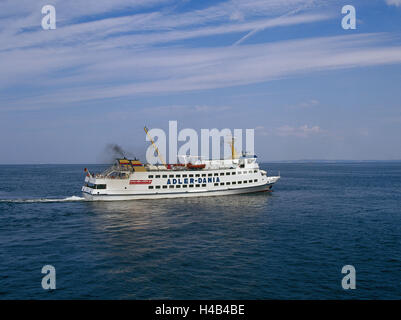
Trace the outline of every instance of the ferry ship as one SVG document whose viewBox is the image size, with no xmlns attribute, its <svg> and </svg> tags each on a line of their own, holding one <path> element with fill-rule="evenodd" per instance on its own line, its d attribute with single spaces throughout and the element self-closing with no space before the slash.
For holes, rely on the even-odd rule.
<svg viewBox="0 0 401 320">
<path fill-rule="evenodd" d="M 276 176 L 269 176 L 267 172 L 259 168 L 256 156 L 242 153 L 239 157 L 235 150 L 233 140 L 231 144 L 231 159 L 209 160 L 203 160 L 196 157 L 184 156 L 184 163 L 172 164 L 165 163 L 150 136 L 151 141 L 162 164 L 158 165 L 144 164 L 136 159 L 132 160 L 124 158 L 116 160 L 115 164 L 102 173 L 91 173 L 85 168 L 86 174 L 85 183 L 82 188 L 83 196 L 89 200 L 102 200 L 106 201 L 190 197 L 227 195 L 271 191 L 272 186 L 280 179 L 280 175 Z M 145 126 L 146 134 L 148 132 Z"/>
</svg>

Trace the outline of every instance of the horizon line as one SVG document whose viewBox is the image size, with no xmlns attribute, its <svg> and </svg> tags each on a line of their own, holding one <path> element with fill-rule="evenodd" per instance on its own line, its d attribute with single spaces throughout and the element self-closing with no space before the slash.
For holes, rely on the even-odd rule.
<svg viewBox="0 0 401 320">
<path fill-rule="evenodd" d="M 349 160 L 345 159 L 300 159 L 296 160 L 271 160 L 267 161 L 265 160 L 260 162 L 260 164 L 267 163 L 292 163 L 290 162 L 299 163 L 316 162 L 320 163 L 331 162 L 401 162 L 401 159 L 380 159 L 382 160 L 374 159 Z M 0 166 L 24 165 L 110 165 L 113 163 L 88 163 L 90 162 L 84 163 L 60 163 L 55 162 L 51 163 L 0 163 Z"/>
</svg>

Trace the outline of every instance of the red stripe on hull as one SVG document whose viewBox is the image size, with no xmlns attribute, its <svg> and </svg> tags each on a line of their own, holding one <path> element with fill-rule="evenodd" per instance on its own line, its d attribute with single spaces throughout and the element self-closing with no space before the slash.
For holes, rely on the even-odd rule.
<svg viewBox="0 0 401 320">
<path fill-rule="evenodd" d="M 130 185 L 139 184 L 151 184 L 152 182 L 152 180 L 130 180 Z"/>
</svg>

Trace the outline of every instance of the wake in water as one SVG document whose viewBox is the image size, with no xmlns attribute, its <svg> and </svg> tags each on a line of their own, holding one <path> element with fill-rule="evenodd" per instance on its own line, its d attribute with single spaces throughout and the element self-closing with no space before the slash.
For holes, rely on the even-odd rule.
<svg viewBox="0 0 401 320">
<path fill-rule="evenodd" d="M 0 204 L 1 202 L 14 203 L 37 203 L 56 202 L 66 202 L 81 201 L 85 201 L 87 200 L 83 197 L 72 196 L 70 197 L 69 197 L 61 199 L 48 199 L 44 198 L 32 199 L 0 199 Z"/>
</svg>

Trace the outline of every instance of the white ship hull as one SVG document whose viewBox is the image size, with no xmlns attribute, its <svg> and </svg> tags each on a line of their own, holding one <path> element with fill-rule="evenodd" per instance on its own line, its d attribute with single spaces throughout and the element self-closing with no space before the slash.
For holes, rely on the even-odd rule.
<svg viewBox="0 0 401 320">
<path fill-rule="evenodd" d="M 97 201 L 111 201 L 134 200 L 142 200 L 159 199 L 174 198 L 193 197 L 216 196 L 232 195 L 241 194 L 261 192 L 271 192 L 271 188 L 274 183 L 280 178 L 278 177 L 269 177 L 271 181 L 269 184 L 262 185 L 237 188 L 231 188 L 223 190 L 194 190 L 178 192 L 164 192 L 148 194 L 129 194 L 131 193 L 99 194 L 99 195 L 83 192 L 83 196 L 88 200 Z"/>
</svg>

